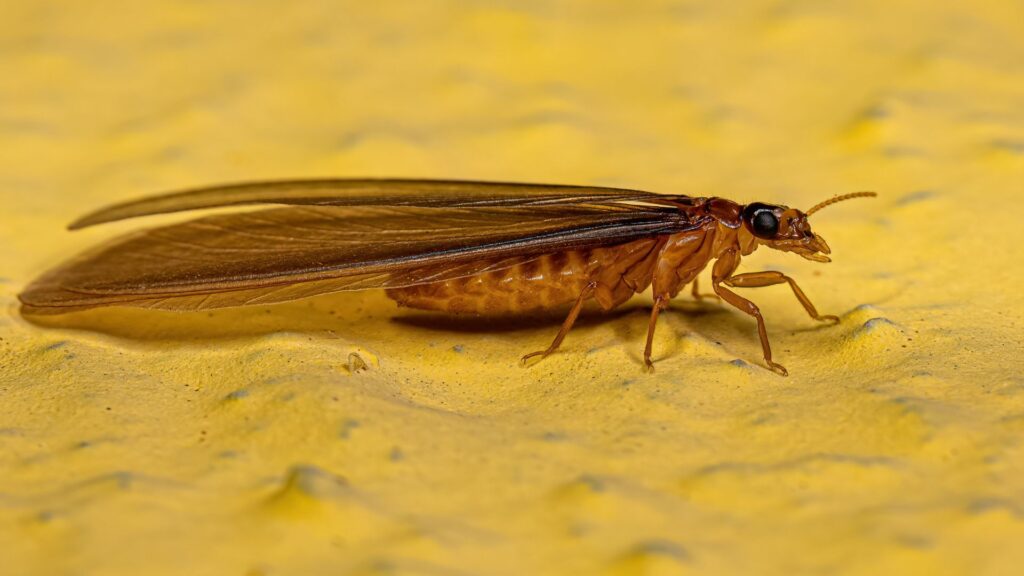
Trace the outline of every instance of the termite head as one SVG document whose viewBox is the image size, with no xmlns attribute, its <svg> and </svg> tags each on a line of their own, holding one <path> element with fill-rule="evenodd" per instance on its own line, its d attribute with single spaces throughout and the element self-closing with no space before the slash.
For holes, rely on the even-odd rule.
<svg viewBox="0 0 1024 576">
<path fill-rule="evenodd" d="M 874 192 L 859 192 L 835 197 L 814 206 L 806 212 L 784 206 L 756 203 L 746 205 L 742 212 L 743 227 L 755 238 L 757 243 L 779 250 L 793 252 L 809 260 L 820 262 L 830 262 L 830 249 L 824 238 L 812 231 L 808 220 L 809 216 L 827 206 L 848 199 L 859 197 L 875 196 Z"/>
<path fill-rule="evenodd" d="M 762 244 L 770 248 L 795 253 L 807 259 L 820 262 L 829 262 L 830 249 L 823 238 L 812 231 L 806 214 L 798 210 L 784 206 L 759 203 L 745 205 L 742 215 L 743 227 L 755 237 L 758 244 Z"/>
</svg>

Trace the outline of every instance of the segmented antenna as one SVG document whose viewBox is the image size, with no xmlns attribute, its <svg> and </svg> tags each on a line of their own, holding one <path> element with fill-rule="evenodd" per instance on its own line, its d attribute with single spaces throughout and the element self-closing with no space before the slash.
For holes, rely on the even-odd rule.
<svg viewBox="0 0 1024 576">
<path fill-rule="evenodd" d="M 857 192 L 837 196 L 822 202 L 814 206 L 804 213 L 808 216 L 826 207 L 836 203 L 851 199 L 863 197 L 876 197 L 878 193 L 872 192 Z"/>
</svg>

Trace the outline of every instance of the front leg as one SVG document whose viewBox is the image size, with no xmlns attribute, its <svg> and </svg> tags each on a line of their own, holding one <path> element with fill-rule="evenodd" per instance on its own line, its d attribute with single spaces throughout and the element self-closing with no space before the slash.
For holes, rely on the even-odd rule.
<svg viewBox="0 0 1024 576">
<path fill-rule="evenodd" d="M 756 319 L 765 362 L 772 371 L 782 376 L 788 376 L 788 371 L 781 365 L 772 361 L 772 354 L 763 317 L 758 307 L 752 302 L 739 296 L 722 285 L 734 272 L 739 263 L 739 257 L 735 251 L 730 250 L 724 254 L 716 261 L 713 271 L 713 290 L 725 301 L 742 311 L 752 316 Z"/>
<path fill-rule="evenodd" d="M 832 315 L 819 315 L 815 307 L 793 279 L 777 271 L 765 271 L 735 275 L 723 279 L 723 283 L 732 287 L 761 287 L 775 285 L 788 282 L 795 296 L 813 319 L 835 323 L 839 323 L 839 317 Z"/>
</svg>

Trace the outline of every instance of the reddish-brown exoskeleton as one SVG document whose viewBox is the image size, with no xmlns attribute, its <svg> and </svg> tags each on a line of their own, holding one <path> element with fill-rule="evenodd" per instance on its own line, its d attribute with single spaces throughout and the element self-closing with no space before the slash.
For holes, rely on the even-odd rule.
<svg viewBox="0 0 1024 576">
<path fill-rule="evenodd" d="M 643 360 L 651 368 L 652 341 L 658 315 L 686 285 L 698 299 L 697 276 L 713 261 L 711 279 L 714 295 L 755 318 L 767 367 L 784 376 L 787 370 L 773 361 L 764 321 L 757 306 L 729 289 L 787 283 L 813 319 L 836 322 L 837 316 L 821 316 L 792 278 L 775 271 L 734 274 L 742 258 L 762 246 L 795 253 L 813 261 L 828 262 L 829 245 L 809 227 L 808 217 L 829 204 L 874 193 L 862 192 L 835 197 L 804 212 L 784 206 L 756 203 L 744 205 L 720 198 L 698 198 L 610 188 L 432 180 L 308 180 L 237 184 L 179 192 L 115 205 L 73 222 L 71 229 L 138 216 L 195 209 L 253 204 L 277 204 L 285 207 L 214 215 L 131 234 L 86 253 L 43 275 L 20 295 L 25 313 L 52 314 L 111 305 L 187 310 L 273 303 L 337 291 L 382 288 L 402 306 L 453 313 L 490 314 L 526 313 L 572 304 L 568 316 L 549 348 L 523 357 L 546 356 L 558 348 L 588 299 L 609 311 L 651 286 L 654 299 Z"/>
</svg>

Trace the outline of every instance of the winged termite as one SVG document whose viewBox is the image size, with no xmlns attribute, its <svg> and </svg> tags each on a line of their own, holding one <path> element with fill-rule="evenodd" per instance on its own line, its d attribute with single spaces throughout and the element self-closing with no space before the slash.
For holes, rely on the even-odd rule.
<svg viewBox="0 0 1024 576">
<path fill-rule="evenodd" d="M 690 282 L 697 297 L 696 277 L 711 261 L 713 294 L 755 318 L 767 367 L 784 376 L 787 370 L 773 360 L 763 318 L 757 306 L 728 288 L 787 284 L 813 319 L 838 322 L 836 316 L 821 316 L 792 278 L 775 271 L 734 274 L 742 258 L 762 246 L 792 252 L 813 261 L 828 262 L 830 250 L 822 237 L 812 232 L 806 218 L 822 208 L 845 199 L 875 195 L 865 192 L 837 196 L 804 212 L 784 206 L 758 203 L 744 205 L 721 198 L 697 198 L 612 188 L 434 180 L 308 180 L 249 183 L 197 189 L 113 205 L 72 222 L 71 229 L 146 215 L 214 207 L 268 204 L 278 207 L 208 216 L 127 235 L 83 254 L 38 278 L 20 296 L 25 314 L 55 314 L 103 306 L 129 306 L 179 310 L 193 310 L 281 302 L 330 292 L 382 288 L 402 306 L 453 313 L 488 314 L 526 313 L 572 304 L 571 310 L 550 347 L 523 357 L 546 356 L 558 348 L 588 299 L 609 311 L 651 286 L 654 298 L 644 356 L 646 367 L 651 367 L 651 347 L 658 314 Z"/>
</svg>

